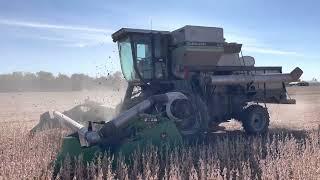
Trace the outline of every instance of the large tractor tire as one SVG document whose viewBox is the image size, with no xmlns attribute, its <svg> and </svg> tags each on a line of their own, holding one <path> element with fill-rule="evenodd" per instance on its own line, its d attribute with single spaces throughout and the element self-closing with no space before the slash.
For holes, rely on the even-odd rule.
<svg viewBox="0 0 320 180">
<path fill-rule="evenodd" d="M 208 127 L 209 117 L 208 109 L 206 104 L 201 98 L 199 95 L 185 93 L 191 102 L 193 111 L 191 117 L 187 119 L 182 121 L 183 122 L 177 124 L 178 128 L 183 136 L 192 136 L 196 134 L 203 132 L 201 131 L 206 131 Z"/>
<path fill-rule="evenodd" d="M 269 114 L 267 108 L 263 107 L 259 105 L 252 105 L 247 108 L 244 111 L 242 119 L 242 124 L 244 129 L 246 133 L 251 135 L 262 134 L 266 133 L 268 130 L 268 128 L 270 120 Z"/>
</svg>

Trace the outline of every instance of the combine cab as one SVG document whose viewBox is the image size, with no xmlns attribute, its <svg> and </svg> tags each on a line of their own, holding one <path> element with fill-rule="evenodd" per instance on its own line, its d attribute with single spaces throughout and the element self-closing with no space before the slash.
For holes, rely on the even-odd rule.
<svg viewBox="0 0 320 180">
<path fill-rule="evenodd" d="M 240 56 L 242 45 L 237 43 L 229 43 L 225 41 L 222 28 L 194 26 L 186 26 L 173 32 L 122 28 L 112 35 L 113 41 L 118 43 L 122 72 L 129 84 L 118 116 L 110 120 L 104 120 L 97 122 L 93 119 L 85 125 L 78 122 L 64 114 L 54 111 L 54 117 L 63 125 L 77 132 L 76 136 L 66 137 L 61 156 L 67 153 L 74 152 L 70 155 L 76 155 L 89 149 L 111 149 L 129 154 L 138 146 L 144 146 L 147 141 L 157 145 L 166 143 L 179 142 L 184 139 L 199 137 L 219 129 L 219 124 L 234 119 L 242 122 L 244 131 L 249 134 L 259 134 L 267 132 L 269 123 L 269 117 L 267 107 L 259 105 L 266 103 L 289 104 L 295 104 L 295 100 L 288 99 L 285 84 L 290 82 L 297 81 L 303 73 L 301 69 L 295 68 L 291 73 L 282 73 L 282 67 L 256 67 L 254 58 L 250 56 Z M 98 129 L 91 126 L 96 123 L 100 123 Z"/>
</svg>

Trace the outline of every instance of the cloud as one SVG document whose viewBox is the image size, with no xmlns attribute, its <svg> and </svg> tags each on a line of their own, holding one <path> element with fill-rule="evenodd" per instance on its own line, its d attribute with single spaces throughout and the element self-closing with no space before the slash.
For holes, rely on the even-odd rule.
<svg viewBox="0 0 320 180">
<path fill-rule="evenodd" d="M 45 41 L 51 43 L 51 45 L 58 46 L 66 47 L 81 48 L 97 46 L 101 46 L 107 44 L 112 44 L 113 42 L 110 36 L 104 35 L 105 34 L 91 33 L 84 33 L 86 34 L 80 33 L 65 33 L 67 32 L 59 33 L 55 33 L 53 34 L 49 32 L 50 33 L 41 34 L 37 35 L 33 34 L 15 34 L 16 37 L 30 40 L 35 41 Z"/>
<path fill-rule="evenodd" d="M 28 28 L 47 29 L 61 30 L 68 31 L 72 31 L 72 33 L 63 32 L 58 38 L 56 33 L 54 36 L 32 36 L 35 38 L 42 40 L 61 42 L 65 42 L 62 46 L 69 47 L 77 47 L 81 48 L 86 47 L 100 45 L 104 43 L 111 43 L 112 41 L 110 37 L 109 37 L 113 30 L 109 29 L 96 28 L 70 25 L 64 25 L 44 23 L 27 21 L 23 21 L 7 19 L 0 19 L 0 25 L 15 26 Z M 291 51 L 287 51 L 269 48 L 266 48 L 267 45 L 260 42 L 255 38 L 244 36 L 238 34 L 225 32 L 225 37 L 228 42 L 236 42 L 244 44 L 243 49 L 244 51 L 249 52 L 266 54 L 281 55 L 286 55 L 301 56 L 301 54 L 297 52 Z"/>
<path fill-rule="evenodd" d="M 49 36 L 29 36 L 30 38 L 42 40 L 48 41 L 63 42 L 70 42 L 70 38 L 69 40 L 61 37 L 59 37 L 51 36 L 53 37 Z"/>
<path fill-rule="evenodd" d="M 24 21 L 1 19 L 0 17 L 0 25 L 15 26 L 17 27 L 28 28 L 43 30 L 36 34 L 34 33 L 29 33 L 28 31 L 20 32 L 11 32 L 15 36 L 20 38 L 24 38 L 41 41 L 47 41 L 56 45 L 66 47 L 75 47 L 80 48 L 97 46 L 102 45 L 106 43 L 112 43 L 111 34 L 114 30 L 106 29 L 77 26 L 52 24 L 35 22 Z M 52 32 L 47 30 L 57 30 Z"/>
<path fill-rule="evenodd" d="M 13 26 L 24 27 L 29 28 L 48 29 L 62 30 L 77 31 L 93 32 L 100 33 L 112 33 L 113 31 L 114 30 L 108 29 L 97 28 L 78 26 L 64 25 L 54 24 L 42 23 L 38 22 L 22 21 L 12 20 L 4 19 L 0 19 L 0 24 L 4 25 Z"/>
<path fill-rule="evenodd" d="M 82 48 L 90 46 L 90 44 L 84 43 L 69 43 L 71 44 L 66 44 L 63 46 L 70 47 L 75 47 Z"/>
<path fill-rule="evenodd" d="M 224 36 L 227 42 L 235 42 L 243 44 L 247 46 L 263 46 L 263 44 L 262 44 L 255 38 L 245 36 L 236 34 L 234 33 L 230 33 L 226 32 L 225 31 Z"/>
<path fill-rule="evenodd" d="M 73 34 L 68 36 L 65 38 L 70 39 L 63 42 L 66 42 L 62 44 L 62 46 L 67 47 L 74 47 L 81 48 L 97 46 L 101 46 L 101 45 L 113 43 L 113 42 L 110 36 L 101 35 L 91 34 L 85 34 L 87 35 L 81 34 Z M 52 40 L 54 41 L 55 39 L 53 38 Z"/>
<path fill-rule="evenodd" d="M 62 46 L 67 47 L 83 48 L 87 47 L 91 47 L 105 44 L 102 42 L 71 42 L 73 43 L 68 43 L 62 44 Z"/>
<path fill-rule="evenodd" d="M 56 36 L 29 36 L 30 38 L 40 40 L 47 41 L 58 44 L 59 46 L 70 47 L 77 47 L 79 48 L 90 47 L 113 43 L 113 42 L 110 36 L 108 36 L 101 34 L 89 34 L 77 33 L 74 33 L 70 34 L 61 34 L 60 36 L 54 35 Z"/>
<path fill-rule="evenodd" d="M 265 54 L 278 55 L 297 56 L 303 56 L 302 54 L 294 51 L 284 50 L 270 48 L 270 44 L 267 44 L 255 38 L 241 35 L 233 33 L 225 33 L 226 40 L 229 42 L 237 42 L 243 44 L 243 46 L 242 50 L 246 52 L 255 53 Z"/>
<path fill-rule="evenodd" d="M 247 52 L 260 53 L 265 54 L 282 55 L 288 55 L 297 56 L 301 56 L 303 55 L 297 52 L 291 51 L 279 50 L 266 48 L 262 47 L 246 46 L 242 49 Z"/>
</svg>

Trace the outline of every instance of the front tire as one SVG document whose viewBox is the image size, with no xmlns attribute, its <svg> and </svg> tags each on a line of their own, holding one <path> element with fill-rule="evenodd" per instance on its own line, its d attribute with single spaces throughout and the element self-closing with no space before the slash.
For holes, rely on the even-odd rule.
<svg viewBox="0 0 320 180">
<path fill-rule="evenodd" d="M 245 109 L 245 110 L 243 114 L 242 123 L 244 129 L 247 134 L 254 134 L 252 135 L 261 134 L 267 133 L 270 120 L 269 114 L 267 108 L 263 107 L 259 105 L 252 105 Z"/>
<path fill-rule="evenodd" d="M 202 100 L 200 96 L 196 94 L 192 94 L 185 93 L 185 94 L 189 99 L 191 101 L 193 112 L 191 117 L 190 118 L 183 121 L 182 124 L 177 124 L 178 128 L 183 136 L 192 136 L 197 134 L 208 129 L 209 116 L 208 109 L 206 103 Z"/>
</svg>

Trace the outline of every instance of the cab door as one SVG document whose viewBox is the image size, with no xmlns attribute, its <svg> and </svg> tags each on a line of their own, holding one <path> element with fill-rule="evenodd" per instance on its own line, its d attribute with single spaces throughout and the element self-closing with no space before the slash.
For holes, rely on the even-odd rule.
<svg viewBox="0 0 320 180">
<path fill-rule="evenodd" d="M 143 35 L 135 35 L 133 38 L 133 45 L 136 67 L 139 74 L 143 80 L 149 80 L 153 79 L 154 70 L 153 66 L 152 49 L 151 36 L 145 34 Z"/>
</svg>

